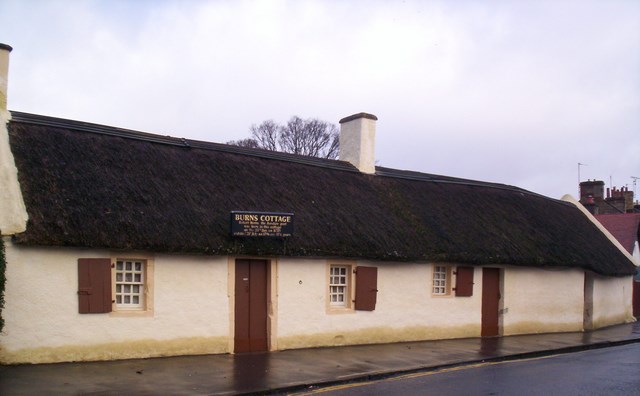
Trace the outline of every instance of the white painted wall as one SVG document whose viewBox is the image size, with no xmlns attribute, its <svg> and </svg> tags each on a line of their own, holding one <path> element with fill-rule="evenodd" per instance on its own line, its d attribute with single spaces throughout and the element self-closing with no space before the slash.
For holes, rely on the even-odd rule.
<svg viewBox="0 0 640 396">
<path fill-rule="evenodd" d="M 28 217 L 18 181 L 17 170 L 14 162 L 14 158 L 9 145 L 9 140 L 7 126 L 9 119 L 9 112 L 5 111 L 0 111 L 0 235 L 10 235 L 25 231 Z"/>
<path fill-rule="evenodd" d="M 584 292 L 584 271 L 575 269 L 553 270 L 513 267 L 508 267 L 503 270 L 502 317 L 503 335 L 523 334 L 568 331 L 581 331 L 583 326 Z"/>
<path fill-rule="evenodd" d="M 227 258 L 158 255 L 154 256 L 154 311 L 152 316 L 124 317 L 113 314 L 78 314 L 78 284 L 77 258 L 112 257 L 108 251 L 55 248 L 39 248 L 16 246 L 5 237 L 7 263 L 4 317 L 5 327 L 0 337 L 0 361 L 5 363 L 77 360 L 101 360 L 105 359 L 228 352 L 229 307 L 227 292 Z"/>
<path fill-rule="evenodd" d="M 593 312 L 593 322 L 594 328 L 599 328 L 621 323 L 626 323 L 635 321 L 633 315 L 632 300 L 633 276 L 619 277 L 609 277 L 595 276 L 594 281 Z"/>
<path fill-rule="evenodd" d="M 4 318 L 6 327 L 0 336 L 0 363 L 35 363 L 80 360 L 101 360 L 125 358 L 230 352 L 233 345 L 233 260 L 226 257 L 155 255 L 153 269 L 154 310 L 151 316 L 124 317 L 119 314 L 78 314 L 77 258 L 113 257 L 110 251 L 16 246 L 5 237 L 7 263 Z M 482 268 L 475 268 L 473 297 L 435 296 L 431 295 L 433 264 L 279 258 L 271 271 L 271 291 L 270 336 L 273 349 L 279 349 L 469 337 L 479 337 L 481 328 Z M 501 320 L 504 335 L 560 331 L 581 331 L 583 322 L 583 295 L 584 275 L 581 270 L 548 271 L 530 268 L 506 267 L 501 272 L 503 314 Z M 378 292 L 376 309 L 372 311 L 332 310 L 327 306 L 328 268 L 331 263 L 378 267 Z M 631 277 L 619 278 L 597 277 L 594 283 L 594 323 L 596 327 L 629 321 L 631 317 Z"/>
<path fill-rule="evenodd" d="M 378 292 L 376 309 L 372 311 L 348 311 L 341 313 L 327 309 L 328 265 L 336 261 L 319 260 L 280 259 L 278 266 L 278 325 L 277 329 L 278 345 L 279 349 L 333 345 L 374 343 L 479 336 L 480 332 L 481 293 L 477 286 L 472 297 L 432 297 L 431 292 L 433 266 L 428 264 L 387 263 L 360 261 L 352 261 L 354 265 L 378 267 Z M 475 277 L 477 285 L 481 270 L 476 269 Z"/>
<path fill-rule="evenodd" d="M 2 45 L 0 48 L 0 236 L 5 235 L 10 235 L 25 231 L 28 217 L 17 178 L 17 170 L 15 166 L 13 154 L 10 149 L 8 135 L 7 124 L 12 117 L 7 109 L 7 95 L 10 47 Z"/>
</svg>

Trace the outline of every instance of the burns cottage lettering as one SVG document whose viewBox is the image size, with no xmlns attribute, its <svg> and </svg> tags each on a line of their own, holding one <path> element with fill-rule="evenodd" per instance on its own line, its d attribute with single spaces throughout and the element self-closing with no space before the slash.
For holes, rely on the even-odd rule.
<svg viewBox="0 0 640 396">
<path fill-rule="evenodd" d="M 292 236 L 293 230 L 293 213 L 250 212 L 240 211 L 231 211 L 231 230 L 232 236 L 241 237 L 288 237 Z"/>
</svg>

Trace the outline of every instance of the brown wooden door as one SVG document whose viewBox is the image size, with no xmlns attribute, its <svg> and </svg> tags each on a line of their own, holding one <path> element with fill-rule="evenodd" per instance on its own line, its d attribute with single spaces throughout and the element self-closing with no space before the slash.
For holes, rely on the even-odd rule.
<svg viewBox="0 0 640 396">
<path fill-rule="evenodd" d="M 268 347 L 267 338 L 267 260 L 236 260 L 235 277 L 235 326 L 234 349 L 235 353 L 267 351 Z"/>
<path fill-rule="evenodd" d="M 495 268 L 483 268 L 482 293 L 482 313 L 481 336 L 495 336 L 499 335 L 499 307 L 500 293 L 499 289 L 500 285 L 500 277 L 499 269 Z"/>
</svg>

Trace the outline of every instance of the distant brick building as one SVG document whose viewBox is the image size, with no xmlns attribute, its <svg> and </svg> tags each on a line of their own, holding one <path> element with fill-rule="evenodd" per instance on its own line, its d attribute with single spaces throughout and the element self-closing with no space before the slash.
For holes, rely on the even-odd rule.
<svg viewBox="0 0 640 396">
<path fill-rule="evenodd" d="M 580 203 L 588 209 L 593 215 L 604 214 L 615 214 L 640 212 L 640 206 L 634 203 L 634 195 L 633 191 L 629 191 L 627 187 L 623 187 L 619 189 L 615 187 L 606 189 L 606 198 L 604 192 L 604 182 L 597 180 L 580 182 Z"/>
</svg>

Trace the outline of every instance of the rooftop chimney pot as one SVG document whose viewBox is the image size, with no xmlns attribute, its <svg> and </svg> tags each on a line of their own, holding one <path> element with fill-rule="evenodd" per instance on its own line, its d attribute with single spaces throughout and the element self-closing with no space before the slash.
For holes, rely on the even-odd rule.
<svg viewBox="0 0 640 396">
<path fill-rule="evenodd" d="M 9 54 L 12 50 L 11 46 L 1 43 L 0 44 L 0 112 L 4 119 L 8 119 L 7 114 L 7 94 L 8 80 L 9 58 Z"/>
<path fill-rule="evenodd" d="M 340 141 L 339 158 L 344 161 L 348 161 L 356 167 L 362 172 L 371 174 L 375 173 L 375 137 L 377 116 L 362 112 L 344 118 L 339 121 L 341 126 L 340 133 Z"/>
</svg>

